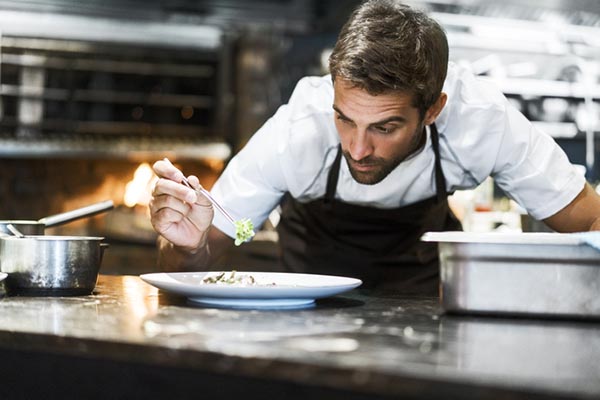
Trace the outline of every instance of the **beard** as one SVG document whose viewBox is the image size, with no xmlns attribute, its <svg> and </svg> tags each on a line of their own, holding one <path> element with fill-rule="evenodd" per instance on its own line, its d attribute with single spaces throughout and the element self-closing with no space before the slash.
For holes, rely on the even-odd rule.
<svg viewBox="0 0 600 400">
<path fill-rule="evenodd" d="M 361 184 L 372 185 L 379 183 L 385 178 L 402 162 L 419 150 L 425 143 L 426 134 L 423 123 L 419 125 L 413 134 L 412 139 L 409 144 L 409 148 L 406 152 L 402 153 L 391 159 L 387 159 L 379 157 L 371 156 L 366 157 L 360 160 L 354 160 L 348 151 L 343 150 L 343 154 L 347 162 L 351 175 L 355 181 Z"/>
</svg>

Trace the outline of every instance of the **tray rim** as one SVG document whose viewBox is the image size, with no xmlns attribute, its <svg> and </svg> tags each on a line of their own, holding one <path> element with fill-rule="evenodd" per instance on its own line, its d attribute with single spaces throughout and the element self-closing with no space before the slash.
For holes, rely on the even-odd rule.
<svg viewBox="0 0 600 400">
<path fill-rule="evenodd" d="M 516 244 L 539 245 L 555 245 L 574 246 L 585 245 L 584 240 L 576 234 L 564 233 L 536 232 L 474 232 L 452 231 L 443 231 L 441 232 L 427 232 L 422 235 L 421 240 L 427 242 L 456 243 L 474 243 L 497 244 Z"/>
</svg>

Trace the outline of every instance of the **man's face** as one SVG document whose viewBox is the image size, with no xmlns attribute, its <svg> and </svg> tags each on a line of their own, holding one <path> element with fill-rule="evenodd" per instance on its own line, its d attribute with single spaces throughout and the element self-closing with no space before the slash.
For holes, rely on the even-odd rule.
<svg viewBox="0 0 600 400">
<path fill-rule="evenodd" d="M 361 89 L 352 87 L 347 81 L 337 78 L 334 83 L 334 96 L 335 124 L 340 138 L 343 154 L 348 164 L 352 177 L 361 184 L 375 184 L 381 181 L 395 168 L 422 144 L 424 124 L 420 117 L 418 109 L 412 106 L 412 96 L 399 92 L 374 96 Z"/>
</svg>

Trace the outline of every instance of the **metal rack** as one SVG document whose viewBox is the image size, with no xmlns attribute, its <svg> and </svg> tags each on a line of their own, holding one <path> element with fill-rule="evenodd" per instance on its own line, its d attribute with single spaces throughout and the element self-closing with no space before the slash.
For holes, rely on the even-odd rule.
<svg viewBox="0 0 600 400">
<path fill-rule="evenodd" d="M 5 22 L 0 40 L 0 155 L 4 157 L 86 156 L 91 157 L 129 157 L 133 154 L 157 155 L 168 151 L 184 158 L 211 158 L 228 159 L 232 142 L 229 115 L 231 111 L 230 58 L 228 43 L 219 29 L 202 26 L 194 28 L 165 23 L 143 22 L 122 24 L 117 20 L 100 20 L 83 16 L 67 16 L 14 12 L 0 13 L 0 22 Z"/>
<path fill-rule="evenodd" d="M 577 163 L 586 164 L 588 177 L 597 179 L 598 172 L 596 135 L 600 132 L 600 42 L 600 16 L 589 11 L 574 13 L 569 10 L 545 8 L 535 12 L 532 6 L 512 4 L 512 13 L 500 15 L 489 15 L 494 9 L 488 9 L 478 2 L 472 13 L 457 14 L 439 11 L 431 13 L 446 27 L 453 60 L 470 66 L 476 74 L 485 76 L 494 81 L 511 102 L 539 128 L 562 142 L 562 147 L 568 147 Z M 570 22 L 586 14 L 588 25 L 574 25 Z M 573 149 L 583 147 L 583 151 L 577 150 L 575 155 Z"/>
</svg>

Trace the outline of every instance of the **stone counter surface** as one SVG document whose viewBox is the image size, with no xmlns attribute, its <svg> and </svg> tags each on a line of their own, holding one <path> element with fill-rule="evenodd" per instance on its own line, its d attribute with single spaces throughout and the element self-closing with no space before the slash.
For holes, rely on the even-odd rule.
<svg viewBox="0 0 600 400">
<path fill-rule="evenodd" d="M 342 295 L 318 301 L 315 307 L 301 310 L 257 311 L 204 308 L 188 304 L 185 298 L 164 293 L 133 276 L 101 276 L 93 295 L 77 297 L 36 297 L 2 296 L 0 305 L 0 398 L 28 398 L 34 383 L 57 398 L 65 398 L 66 386 L 90 392 L 72 398 L 130 398 L 138 393 L 140 398 L 160 398 L 170 393 L 176 398 L 199 398 L 197 390 L 203 390 L 204 398 L 230 398 L 235 395 L 248 399 L 269 397 L 292 398 L 467 398 L 535 399 L 540 398 L 600 398 L 600 321 L 576 321 L 443 315 L 436 298 L 419 298 L 355 290 Z M 68 374 L 80 376 L 75 384 L 68 381 Z"/>
</svg>

